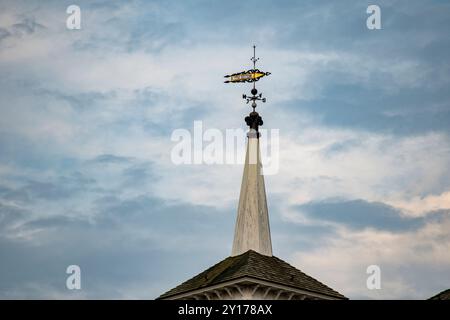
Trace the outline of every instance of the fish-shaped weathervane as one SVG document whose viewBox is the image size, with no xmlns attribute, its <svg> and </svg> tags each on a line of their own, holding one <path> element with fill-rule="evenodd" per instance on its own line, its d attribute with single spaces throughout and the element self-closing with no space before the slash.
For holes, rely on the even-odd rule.
<svg viewBox="0 0 450 320">
<path fill-rule="evenodd" d="M 224 83 L 234 83 L 251 82 L 253 83 L 253 87 L 251 91 L 252 96 L 248 96 L 244 93 L 242 97 L 247 103 L 252 102 L 251 106 L 253 109 L 253 115 L 259 115 L 254 111 L 257 105 L 256 101 L 261 101 L 264 103 L 266 102 L 266 98 L 263 98 L 261 93 L 258 94 L 258 90 L 256 89 L 255 84 L 258 80 L 265 76 L 272 74 L 269 72 L 263 72 L 256 68 L 256 62 L 260 59 L 255 57 L 256 46 L 254 44 L 253 48 L 254 53 L 251 59 L 253 63 L 253 69 L 246 71 L 241 72 L 230 75 L 226 75 L 225 78 L 229 78 Z M 260 122 L 258 119 L 258 123 L 261 122 L 259 125 L 262 125 L 262 120 Z M 257 125 L 255 128 L 257 129 Z"/>
<path fill-rule="evenodd" d="M 226 75 L 225 78 L 230 78 L 223 82 L 227 83 L 231 83 L 230 82 L 234 83 L 243 82 L 253 82 L 257 81 L 262 77 L 270 75 L 270 72 L 263 72 L 258 69 L 250 69 L 250 70 L 232 74 L 233 75 Z"/>
<path fill-rule="evenodd" d="M 228 79 L 227 80 L 223 82 L 228 83 L 234 83 L 251 82 L 255 82 L 262 78 L 262 77 L 267 76 L 271 74 L 270 72 L 265 72 L 261 71 L 255 67 L 256 62 L 260 59 L 255 57 L 255 50 L 256 46 L 253 46 L 254 51 L 254 55 L 251 59 L 253 62 L 253 69 L 236 73 L 229 75 L 223 76 Z"/>
</svg>

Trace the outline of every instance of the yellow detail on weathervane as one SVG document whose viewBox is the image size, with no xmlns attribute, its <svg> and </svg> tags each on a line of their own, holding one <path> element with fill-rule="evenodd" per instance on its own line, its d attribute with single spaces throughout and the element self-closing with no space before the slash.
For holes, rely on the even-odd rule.
<svg viewBox="0 0 450 320">
<path fill-rule="evenodd" d="M 262 77 L 270 75 L 270 72 L 261 72 L 260 70 L 256 69 L 252 69 L 250 70 L 241 72 L 230 75 L 226 75 L 225 78 L 230 78 L 225 81 L 225 83 L 230 83 L 230 82 L 234 83 L 243 82 L 253 82 L 257 81 Z"/>
<path fill-rule="evenodd" d="M 256 68 L 255 63 L 260 59 L 255 57 L 255 50 L 256 46 L 254 44 L 253 48 L 254 54 L 252 58 L 250 59 L 253 63 L 253 69 L 236 73 L 229 75 L 224 76 L 224 77 L 229 79 L 223 82 L 228 83 L 235 83 L 250 82 L 254 82 L 258 81 L 261 77 L 267 76 L 271 74 L 270 72 L 264 72 L 257 69 Z"/>
<path fill-rule="evenodd" d="M 255 84 L 258 80 L 266 76 L 270 75 L 270 72 L 263 72 L 256 68 L 256 62 L 260 59 L 255 56 L 256 47 L 257 46 L 253 45 L 253 56 L 250 60 L 253 62 L 253 68 L 249 70 L 236 73 L 230 75 L 226 75 L 225 78 L 229 78 L 224 83 L 234 83 L 251 82 L 253 83 L 253 87 L 251 91 L 251 96 L 248 96 L 244 93 L 242 97 L 247 103 L 252 102 L 251 106 L 254 112 L 249 115 L 253 115 L 253 118 L 247 117 L 249 121 L 254 121 L 250 119 L 256 119 L 258 120 L 250 127 L 257 131 L 259 125 L 262 125 L 262 121 L 259 116 L 256 118 L 254 116 L 258 114 L 254 111 L 257 106 L 257 101 L 261 101 L 265 103 L 267 98 L 263 98 L 261 93 L 258 94 L 258 90 L 256 89 Z"/>
</svg>

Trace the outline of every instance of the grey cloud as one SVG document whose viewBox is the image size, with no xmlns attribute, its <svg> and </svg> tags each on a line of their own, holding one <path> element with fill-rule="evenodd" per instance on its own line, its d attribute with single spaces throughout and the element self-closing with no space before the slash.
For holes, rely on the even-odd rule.
<svg viewBox="0 0 450 320">
<path fill-rule="evenodd" d="M 122 174 L 124 178 L 124 183 L 123 181 L 124 186 L 143 185 L 149 181 L 156 182 L 160 178 L 155 172 L 152 168 L 153 167 L 152 163 L 144 162 L 144 163 L 133 165 L 123 170 Z"/>
<path fill-rule="evenodd" d="M 225 241 L 230 242 L 231 233 L 231 221 L 224 213 L 209 207 L 194 206 L 183 203 L 168 205 L 159 199 L 145 196 L 141 196 L 107 205 L 105 202 L 103 210 L 92 223 L 82 219 L 62 217 L 33 219 L 22 226 L 22 231 L 40 230 L 31 241 L 18 240 L 14 241 L 3 239 L 0 243 L 0 273 L 2 277 L 0 284 L 0 297 L 5 298 L 29 298 L 76 297 L 65 289 L 66 267 L 71 264 L 78 264 L 82 270 L 83 297 L 92 298 L 123 298 L 130 297 L 152 299 L 187 276 L 197 273 L 203 264 L 205 267 L 227 255 L 226 248 L 218 245 Z M 180 274 L 179 263 L 183 263 L 183 270 Z M 209 252 L 208 257 L 203 254 Z"/>
<path fill-rule="evenodd" d="M 362 145 L 362 141 L 357 139 L 350 139 L 352 140 L 347 140 L 334 143 L 331 145 L 325 148 L 322 152 L 327 156 L 332 156 L 340 153 L 344 153 L 353 148 Z"/>
<path fill-rule="evenodd" d="M 424 88 L 404 89 L 393 94 L 387 93 L 379 89 L 376 84 L 370 89 L 358 84 L 341 85 L 336 83 L 337 79 L 328 84 L 323 81 L 324 87 L 322 94 L 325 98 L 315 98 L 310 101 L 292 101 L 287 104 L 287 108 L 292 112 L 305 111 L 311 112 L 320 117 L 323 124 L 330 127 L 355 128 L 367 131 L 381 132 L 400 135 L 412 135 L 440 131 L 449 133 L 450 109 L 449 101 L 450 95 L 444 88 L 438 88 L 428 89 Z M 392 88 L 397 87 L 393 83 Z"/>
<path fill-rule="evenodd" d="M 127 186 L 109 187 L 108 192 L 94 192 L 97 184 L 95 179 L 81 172 L 75 171 L 49 180 L 23 180 L 24 187 L 15 189 L 5 185 L 0 188 L 0 199 L 17 190 L 27 195 L 29 212 L 4 205 L 0 207 L 0 272 L 0 297 L 5 298 L 136 298 L 151 299 L 191 275 L 227 255 L 227 247 L 222 243 L 231 243 L 233 219 L 227 210 L 218 210 L 212 207 L 192 205 L 180 202 L 171 202 L 149 195 L 147 190 L 140 190 L 141 195 L 130 197 L 123 192 L 140 186 Z M 111 154 L 102 154 L 92 160 L 71 162 L 71 169 L 76 168 L 81 171 L 97 164 L 119 163 L 123 167 L 115 173 L 116 178 L 131 182 L 140 175 L 144 181 L 153 177 L 153 164 Z M 82 292 L 69 292 L 65 287 L 66 269 L 69 264 L 78 264 L 82 270 Z M 69 213 L 65 208 L 74 200 L 86 202 L 90 214 L 79 215 L 75 206 Z M 58 206 L 62 210 L 49 216 L 38 211 L 50 204 Z M 180 274 L 179 264 L 173 261 L 182 261 L 184 268 Z M 14 236 L 18 234 L 30 235 L 31 238 Z M 88 192 L 89 198 L 83 197 Z M 38 200 L 42 205 L 36 206 Z"/>
<path fill-rule="evenodd" d="M 47 229 L 56 227 L 57 228 L 61 227 L 80 228 L 87 228 L 91 226 L 91 224 L 88 220 L 79 218 L 63 216 L 55 216 L 55 217 L 35 219 L 27 222 L 22 225 L 23 228 L 32 229 L 39 229 L 43 228 Z"/>
<path fill-rule="evenodd" d="M 49 98 L 67 102 L 72 108 L 78 112 L 84 111 L 85 112 L 91 112 L 101 103 L 107 103 L 108 100 L 115 99 L 117 96 L 115 91 L 105 92 L 92 91 L 86 92 L 69 92 L 64 90 L 40 88 L 32 88 L 33 92 L 38 96 L 45 98 Z M 35 86 L 39 86 L 36 83 Z"/>
<path fill-rule="evenodd" d="M 188 205 L 184 203 L 168 203 L 162 199 L 144 195 L 140 195 L 129 199 L 121 200 L 110 203 L 104 202 L 105 206 L 98 209 L 101 211 L 98 215 L 100 221 L 119 225 L 122 223 L 131 223 L 137 225 L 146 225 L 152 229 L 155 233 L 184 233 L 187 235 L 193 232 L 205 231 L 205 228 L 213 228 L 224 224 L 228 224 L 225 219 L 226 217 L 226 212 L 220 211 L 212 207 L 196 205 Z M 181 219 L 186 221 L 183 223 L 179 223 Z"/>
<path fill-rule="evenodd" d="M 102 154 L 100 155 L 89 161 L 89 162 L 94 163 L 106 164 L 111 163 L 119 163 L 121 164 L 126 163 L 130 163 L 131 159 L 128 157 L 119 156 L 110 154 Z"/>
<path fill-rule="evenodd" d="M 0 28 L 0 41 L 4 39 L 5 38 L 9 37 L 11 34 L 8 30 L 4 28 Z"/>
<path fill-rule="evenodd" d="M 380 202 L 370 202 L 361 199 L 357 200 L 328 200 L 312 202 L 294 207 L 299 211 L 306 214 L 309 218 L 334 222 L 342 224 L 355 229 L 370 228 L 400 232 L 404 231 L 415 230 L 423 226 L 428 222 L 434 219 L 438 219 L 448 214 L 445 210 L 430 213 L 425 217 L 419 217 L 415 218 L 406 216 L 398 209 Z"/>
<path fill-rule="evenodd" d="M 4 230 L 13 225 L 16 223 L 21 223 L 29 214 L 29 212 L 19 207 L 6 204 L 0 202 L 0 230 Z"/>
<path fill-rule="evenodd" d="M 0 199 L 1 199 L 9 201 L 28 202 L 30 199 L 29 194 L 20 190 L 11 188 L 6 186 L 0 186 Z"/>
<path fill-rule="evenodd" d="M 37 22 L 34 17 L 22 17 L 19 21 L 5 28 L 0 28 L 0 42 L 5 39 L 11 37 L 17 37 L 19 38 L 25 35 L 29 35 L 38 32 L 36 31 L 47 29 L 44 25 Z"/>
<path fill-rule="evenodd" d="M 23 20 L 19 22 L 12 25 L 11 28 L 15 34 L 20 34 L 18 35 L 26 34 L 30 34 L 35 32 L 38 30 L 42 29 L 46 29 L 46 27 L 45 26 L 41 24 L 36 22 L 34 17 L 30 18 L 31 17 L 27 17 L 22 19 Z"/>
<path fill-rule="evenodd" d="M 20 199 L 31 201 L 35 199 L 56 200 L 72 197 L 78 193 L 94 189 L 97 182 L 93 179 L 85 176 L 79 172 L 75 172 L 67 176 L 60 176 L 56 179 L 52 181 L 43 181 L 29 180 L 24 186 L 13 191 L 7 197 L 11 198 L 13 195 L 16 199 Z"/>
<path fill-rule="evenodd" d="M 84 37 L 77 40 L 73 43 L 73 48 L 78 51 L 96 51 L 111 50 L 117 52 L 129 52 L 141 50 L 148 52 L 156 53 L 160 52 L 168 47 L 188 43 L 189 38 L 187 32 L 185 19 L 173 19 L 175 15 L 172 6 L 167 3 L 161 2 L 157 2 L 136 1 L 127 5 L 135 12 L 131 21 L 128 15 L 120 15 L 115 13 L 123 9 L 122 5 L 112 5 L 94 2 L 89 2 L 83 7 L 88 10 L 97 12 L 95 24 L 99 24 L 105 27 L 92 29 Z M 88 24 L 93 22 L 87 17 L 85 21 Z M 105 14 L 105 12 L 113 13 L 111 15 Z"/>
</svg>

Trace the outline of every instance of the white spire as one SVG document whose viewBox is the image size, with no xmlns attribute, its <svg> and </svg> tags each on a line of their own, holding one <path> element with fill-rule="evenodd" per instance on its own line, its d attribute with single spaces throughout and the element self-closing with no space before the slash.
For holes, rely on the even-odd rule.
<svg viewBox="0 0 450 320">
<path fill-rule="evenodd" d="M 249 250 L 253 250 L 263 255 L 272 256 L 272 249 L 268 213 L 264 182 L 264 178 L 262 174 L 262 167 L 260 158 L 259 133 L 254 129 L 250 129 L 247 135 L 248 139 L 245 164 L 240 194 L 238 211 L 235 229 L 232 256 L 239 255 Z"/>
</svg>

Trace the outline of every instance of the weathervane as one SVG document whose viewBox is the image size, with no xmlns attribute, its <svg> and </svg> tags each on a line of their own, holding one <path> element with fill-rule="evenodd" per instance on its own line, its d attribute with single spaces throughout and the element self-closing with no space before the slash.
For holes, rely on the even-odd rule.
<svg viewBox="0 0 450 320">
<path fill-rule="evenodd" d="M 252 96 L 248 96 L 245 94 L 243 94 L 243 98 L 247 104 L 252 101 L 251 108 L 252 106 L 253 110 L 248 117 L 245 118 L 246 123 L 253 129 L 258 130 L 258 126 L 262 125 L 263 123 L 262 119 L 259 115 L 255 110 L 258 101 L 266 102 L 266 98 L 262 98 L 262 93 L 258 94 L 258 90 L 256 89 L 255 84 L 258 81 L 263 77 L 272 74 L 269 72 L 263 72 L 256 68 L 256 62 L 260 59 L 255 57 L 256 47 L 257 46 L 253 45 L 253 49 L 254 53 L 252 58 L 250 59 L 253 63 L 253 69 L 225 76 L 226 80 L 225 83 L 232 83 L 253 82 L 253 87 L 251 91 Z"/>
</svg>

